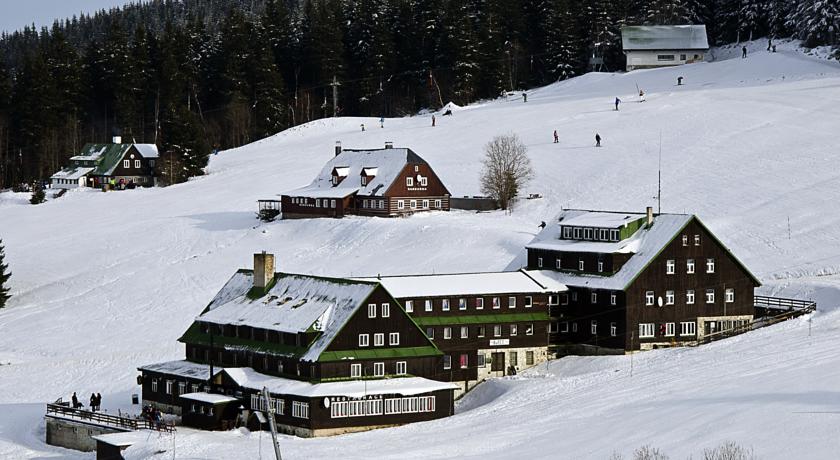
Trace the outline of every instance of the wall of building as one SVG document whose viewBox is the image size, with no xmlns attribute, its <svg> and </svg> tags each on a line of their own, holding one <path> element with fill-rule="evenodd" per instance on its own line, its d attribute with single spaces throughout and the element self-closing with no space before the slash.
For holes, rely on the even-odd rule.
<svg viewBox="0 0 840 460">
<path fill-rule="evenodd" d="M 96 441 L 90 436 L 96 436 L 104 434 L 123 432 L 125 430 L 120 430 L 56 417 L 46 416 L 46 443 L 52 445 L 85 452 L 91 452 L 96 450 Z"/>
<path fill-rule="evenodd" d="M 673 66 L 703 61 L 705 52 L 701 50 L 641 50 L 637 51 L 625 51 L 626 59 L 626 67 L 627 71 L 639 69 Z M 658 56 L 673 56 L 673 60 L 660 60 Z"/>
</svg>

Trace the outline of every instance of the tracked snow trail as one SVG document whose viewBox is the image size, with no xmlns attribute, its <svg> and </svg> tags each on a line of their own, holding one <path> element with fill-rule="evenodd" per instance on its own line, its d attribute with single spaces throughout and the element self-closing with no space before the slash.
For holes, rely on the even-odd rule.
<svg viewBox="0 0 840 460">
<path fill-rule="evenodd" d="M 491 270 L 521 266 L 524 245 L 562 206 L 633 210 L 655 203 L 659 139 L 662 134 L 662 211 L 697 213 L 765 283 L 764 292 L 816 298 L 829 310 L 840 303 L 840 221 L 836 130 L 840 123 L 840 67 L 780 46 L 780 53 L 753 53 L 750 58 L 623 74 L 593 74 L 530 91 L 527 105 L 519 99 L 491 101 L 457 110 L 452 117 L 439 117 L 435 129 L 425 116 L 386 120 L 385 127 L 359 132 L 359 123 L 377 126 L 371 119 L 347 118 L 319 120 L 211 158 L 209 175 L 174 187 L 119 193 L 75 192 L 40 206 L 29 206 L 21 194 L 0 194 L 0 232 L 13 273 L 13 299 L 0 317 L 0 456 L 19 458 L 67 454 L 34 441 L 42 403 L 73 392 L 101 391 L 106 401 L 124 402 L 137 389 L 133 379 L 137 365 L 182 357 L 184 348 L 175 341 L 235 269 L 249 266 L 252 252 L 266 249 L 278 255 L 279 270 L 341 276 Z M 776 339 L 801 330 L 801 321 L 696 350 L 671 350 L 637 356 L 633 379 L 626 375 L 626 358 L 562 360 L 551 364 L 551 375 L 488 383 L 474 395 L 489 400 L 446 421 L 318 441 L 285 439 L 294 458 L 374 456 L 411 458 L 476 457 L 550 457 L 553 448 L 577 458 L 606 458 L 613 447 L 628 450 L 648 441 L 679 453 L 723 437 L 761 445 L 762 458 L 789 458 L 796 449 L 816 445 L 814 459 L 832 449 L 827 430 L 838 425 L 828 416 L 803 416 L 795 411 L 836 404 L 837 348 L 829 337 L 840 325 L 837 314 L 818 314 L 813 342 Z M 477 194 L 482 146 L 496 134 L 515 131 L 527 145 L 537 174 L 524 193 L 542 193 L 544 200 L 523 200 L 513 214 L 460 212 L 434 213 L 403 219 L 296 220 L 261 225 L 254 218 L 256 200 L 307 184 L 332 155 L 333 142 L 340 139 L 345 147 L 379 147 L 387 140 L 413 149 L 430 162 L 455 196 Z M 254 447 L 254 439 L 232 432 L 218 436 L 245 450 Z M 198 458 L 212 457 L 207 438 L 183 448 Z M 439 441 L 433 446 L 416 446 L 410 440 L 420 434 Z M 634 102 L 635 84 L 645 89 L 647 102 Z M 595 131 L 604 137 L 604 148 L 593 149 Z M 618 112 L 611 109 L 615 95 L 625 100 Z M 559 131 L 560 144 L 551 143 L 552 130 Z M 685 86 L 674 86 L 678 74 L 685 77 Z M 768 394 L 783 395 L 777 406 Z"/>
</svg>

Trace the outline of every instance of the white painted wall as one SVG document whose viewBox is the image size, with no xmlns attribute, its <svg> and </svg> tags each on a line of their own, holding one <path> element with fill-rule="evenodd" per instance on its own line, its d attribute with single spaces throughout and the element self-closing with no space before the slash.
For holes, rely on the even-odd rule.
<svg viewBox="0 0 840 460">
<path fill-rule="evenodd" d="M 651 50 L 653 51 L 625 51 L 626 59 L 626 70 L 629 71 L 641 68 L 663 67 L 674 66 L 703 61 L 705 55 L 703 51 L 695 50 L 674 50 L 662 51 Z M 660 59 L 660 56 L 672 56 L 674 60 Z"/>
</svg>

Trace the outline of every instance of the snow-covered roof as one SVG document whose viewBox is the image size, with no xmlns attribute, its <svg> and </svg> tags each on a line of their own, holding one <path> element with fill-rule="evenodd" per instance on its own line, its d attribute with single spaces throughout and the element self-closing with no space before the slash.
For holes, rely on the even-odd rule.
<svg viewBox="0 0 840 460">
<path fill-rule="evenodd" d="M 319 174 L 312 183 L 304 187 L 284 193 L 289 196 L 312 197 L 342 198 L 355 193 L 366 196 L 381 196 L 387 191 L 403 169 L 408 163 L 421 164 L 427 163 L 409 148 L 386 148 L 370 150 L 344 150 L 326 163 Z M 360 176 L 363 169 L 376 168 L 375 177 L 362 187 Z M 344 179 L 336 185 L 333 184 L 332 175 L 334 170 Z"/>
<path fill-rule="evenodd" d="M 147 441 L 149 437 L 149 430 L 138 430 L 136 431 L 132 431 L 112 433 L 90 436 L 93 440 L 100 441 L 111 446 L 122 447 L 126 447 Z"/>
<path fill-rule="evenodd" d="M 139 153 L 145 158 L 159 158 L 159 152 L 156 144 L 133 144 Z"/>
<path fill-rule="evenodd" d="M 96 175 L 111 175 L 127 151 L 133 146 L 143 158 L 159 158 L 158 147 L 154 144 L 136 144 L 126 143 L 124 144 L 86 144 L 79 155 L 70 158 L 74 161 L 92 161 L 96 162 Z"/>
<path fill-rule="evenodd" d="M 619 228 L 646 216 L 633 213 L 597 212 L 589 212 L 579 211 L 566 213 L 564 218 L 561 222 L 561 225 L 584 227 L 613 228 Z"/>
<path fill-rule="evenodd" d="M 202 392 L 196 392 L 194 393 L 188 393 L 180 395 L 180 398 L 195 401 L 207 403 L 212 404 L 219 404 L 231 402 L 239 400 L 237 398 L 225 395 Z"/>
<path fill-rule="evenodd" d="M 709 48 L 705 25 L 675 25 L 671 26 L 625 26 L 621 28 L 623 50 L 705 50 Z"/>
<path fill-rule="evenodd" d="M 292 333 L 297 333 L 315 330 L 322 332 L 301 358 L 312 361 L 317 359 L 345 323 L 377 287 L 376 283 L 364 281 L 281 273 L 275 273 L 275 284 L 261 298 L 251 299 L 248 294 L 253 285 L 253 271 L 239 270 L 226 284 L 209 305 L 206 311 L 196 319 L 200 321 L 218 324 L 243 325 L 264 329 Z"/>
<path fill-rule="evenodd" d="M 99 159 L 103 155 L 104 155 L 108 148 L 108 144 L 86 144 L 83 148 L 79 155 L 71 157 L 71 160 L 88 161 L 95 161 Z"/>
<path fill-rule="evenodd" d="M 567 290 L 566 286 L 559 282 L 549 281 L 545 283 L 539 283 L 522 271 L 500 272 L 449 274 L 393 276 L 377 278 L 367 278 L 367 280 L 378 281 L 396 298 L 472 295 L 510 294 L 542 292 L 562 292 Z"/>
<path fill-rule="evenodd" d="M 369 380 L 356 380 L 320 383 L 313 384 L 308 382 L 266 375 L 247 368 L 227 368 L 223 370 L 241 387 L 260 390 L 266 387 L 271 394 L 280 395 L 293 395 L 305 397 L 349 397 L 354 398 L 368 395 L 389 394 L 398 394 L 406 396 L 458 388 L 455 384 L 448 382 L 442 382 L 419 377 L 411 377 Z"/>
<path fill-rule="evenodd" d="M 85 176 L 96 168 L 90 167 L 70 167 L 72 168 L 65 169 L 56 173 L 51 176 L 51 179 L 60 179 L 77 180 Z"/>
<path fill-rule="evenodd" d="M 210 366 L 206 364 L 196 363 L 184 360 L 172 361 L 141 366 L 137 370 L 155 372 L 189 378 L 205 380 L 209 379 Z M 223 369 L 220 367 L 214 367 L 214 377 Z"/>
<path fill-rule="evenodd" d="M 585 211 L 570 210 L 563 211 L 553 225 L 546 226 L 526 248 L 531 249 L 541 249 L 564 252 L 627 253 L 633 254 L 617 273 L 610 276 L 604 276 L 547 270 L 526 270 L 525 272 L 542 284 L 552 282 L 595 289 L 622 290 L 634 280 L 663 248 L 676 237 L 679 233 L 695 216 L 684 214 L 660 214 L 655 216 L 653 224 L 649 227 L 643 226 L 629 238 L 618 242 L 606 242 L 559 239 L 560 225 L 565 223 L 567 215 L 576 216 Z"/>
</svg>

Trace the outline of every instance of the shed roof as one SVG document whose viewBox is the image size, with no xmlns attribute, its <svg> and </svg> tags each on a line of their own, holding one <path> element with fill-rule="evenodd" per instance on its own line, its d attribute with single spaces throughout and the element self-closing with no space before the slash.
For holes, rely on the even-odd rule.
<svg viewBox="0 0 840 460">
<path fill-rule="evenodd" d="M 549 280 L 544 283 L 539 283 L 522 271 L 496 272 L 420 275 L 389 276 L 377 278 L 366 278 L 367 280 L 378 281 L 396 298 L 472 295 L 512 294 L 519 294 L 541 292 L 562 292 L 567 290 L 566 286 L 561 283 Z"/>
<path fill-rule="evenodd" d="M 709 48 L 705 25 L 672 25 L 668 26 L 625 26 L 621 28 L 623 50 L 705 50 Z"/>
<path fill-rule="evenodd" d="M 61 179 L 76 180 L 85 176 L 96 168 L 90 167 L 69 167 L 58 172 L 52 175 L 50 179 Z"/>
</svg>

